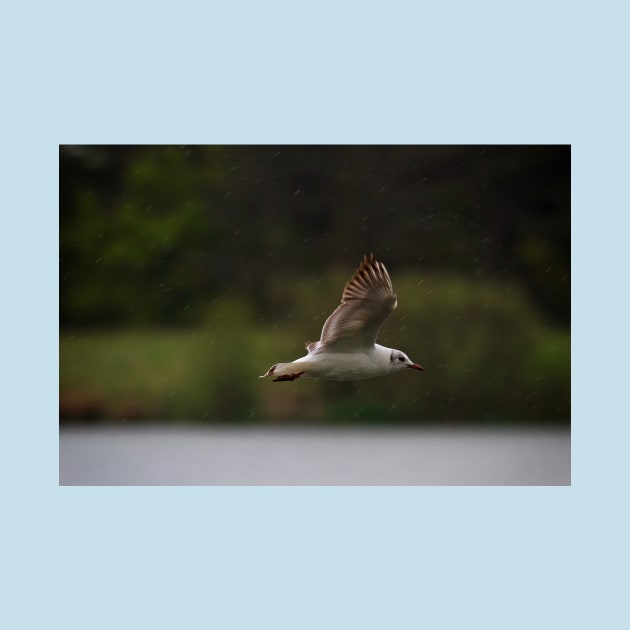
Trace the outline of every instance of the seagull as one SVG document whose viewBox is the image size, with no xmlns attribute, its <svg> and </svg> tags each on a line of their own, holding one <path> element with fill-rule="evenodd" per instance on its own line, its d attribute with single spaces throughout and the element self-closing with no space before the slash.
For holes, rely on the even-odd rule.
<svg viewBox="0 0 630 630">
<path fill-rule="evenodd" d="M 400 371 L 404 369 L 425 370 L 422 366 L 414 362 L 402 351 L 375 344 L 377 335 L 383 323 L 398 305 L 390 277 L 384 265 L 371 254 L 369 258 L 365 255 L 362 263 L 344 289 L 340 304 L 328 318 L 324 324 L 319 342 L 306 342 L 307 355 L 288 363 L 278 363 L 269 368 L 267 372 L 258 378 L 273 377 L 273 381 L 292 381 L 301 377 L 337 381 L 347 381 L 367 379 Z"/>
</svg>

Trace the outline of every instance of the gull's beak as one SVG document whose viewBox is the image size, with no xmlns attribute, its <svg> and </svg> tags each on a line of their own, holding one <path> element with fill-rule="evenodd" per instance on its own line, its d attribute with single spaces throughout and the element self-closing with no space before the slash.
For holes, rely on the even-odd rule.
<svg viewBox="0 0 630 630">
<path fill-rule="evenodd" d="M 421 366 L 421 365 L 412 362 L 412 363 L 406 366 L 409 367 L 409 368 L 417 370 L 424 371 L 424 367 Z"/>
</svg>

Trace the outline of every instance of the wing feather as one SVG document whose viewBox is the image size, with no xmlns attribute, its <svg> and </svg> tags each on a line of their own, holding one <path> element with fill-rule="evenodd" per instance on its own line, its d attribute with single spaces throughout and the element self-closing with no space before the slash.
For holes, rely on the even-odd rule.
<svg viewBox="0 0 630 630">
<path fill-rule="evenodd" d="M 320 341 L 316 344 L 309 344 L 309 352 L 316 352 L 331 349 L 348 351 L 373 345 L 383 323 L 396 307 L 397 301 L 389 275 L 384 265 L 372 255 L 368 259 L 366 255 L 362 263 L 345 287 L 342 296 L 341 303 L 326 321 L 323 327 Z"/>
</svg>

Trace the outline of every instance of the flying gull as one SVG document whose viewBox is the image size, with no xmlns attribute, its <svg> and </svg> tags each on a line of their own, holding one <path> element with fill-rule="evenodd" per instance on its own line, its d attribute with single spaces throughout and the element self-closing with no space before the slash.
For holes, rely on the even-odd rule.
<svg viewBox="0 0 630 630">
<path fill-rule="evenodd" d="M 384 265 L 372 255 L 364 260 L 344 289 L 340 304 L 324 323 L 320 341 L 306 343 L 308 354 L 290 363 L 276 363 L 261 378 L 272 376 L 274 381 L 292 381 L 301 377 L 339 381 L 361 380 L 383 375 L 409 368 L 416 370 L 425 370 L 422 366 L 414 362 L 402 351 L 385 347 L 374 342 L 383 323 L 397 306 L 397 301 L 389 275 Z"/>
</svg>

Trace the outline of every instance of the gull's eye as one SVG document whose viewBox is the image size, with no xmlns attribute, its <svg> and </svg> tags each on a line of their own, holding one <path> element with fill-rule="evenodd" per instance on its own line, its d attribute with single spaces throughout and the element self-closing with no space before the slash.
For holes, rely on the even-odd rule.
<svg viewBox="0 0 630 630">
<path fill-rule="evenodd" d="M 404 357 L 400 356 L 399 355 L 398 359 L 401 363 L 402 362 L 404 361 Z"/>
</svg>

